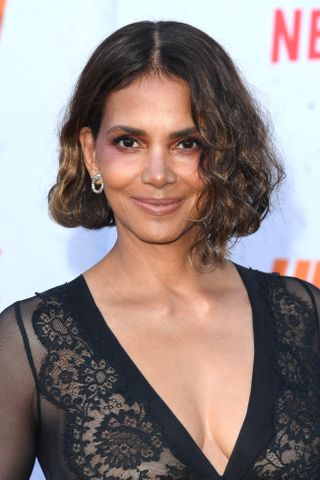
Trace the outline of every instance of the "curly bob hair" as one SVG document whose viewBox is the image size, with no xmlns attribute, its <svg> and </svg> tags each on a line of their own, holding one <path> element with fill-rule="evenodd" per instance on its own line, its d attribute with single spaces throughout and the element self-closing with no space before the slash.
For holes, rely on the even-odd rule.
<svg viewBox="0 0 320 480">
<path fill-rule="evenodd" d="M 51 188 L 48 196 L 50 214 L 60 224 L 67 227 L 82 226 L 92 230 L 115 225 L 114 215 L 104 195 L 95 195 L 91 189 L 91 180 L 85 165 L 79 138 L 81 127 L 90 127 L 94 136 L 98 134 L 106 100 L 109 94 L 127 86 L 143 75 L 154 73 L 180 78 L 189 86 L 191 115 L 202 137 L 202 150 L 198 168 L 205 187 L 197 205 L 199 216 L 194 222 L 195 240 L 188 253 L 201 268 L 212 267 L 224 260 L 231 242 L 256 231 L 270 208 L 270 195 L 283 177 L 284 173 L 275 153 L 267 123 L 231 59 L 218 43 L 205 33 L 190 25 L 173 21 L 141 21 L 124 26 L 105 39 L 95 50 L 81 74 L 68 107 L 60 135 L 60 165 L 56 183 Z"/>
</svg>

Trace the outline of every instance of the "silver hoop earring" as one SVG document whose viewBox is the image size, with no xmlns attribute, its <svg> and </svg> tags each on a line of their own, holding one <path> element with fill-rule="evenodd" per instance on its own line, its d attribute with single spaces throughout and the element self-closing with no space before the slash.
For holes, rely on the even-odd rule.
<svg viewBox="0 0 320 480">
<path fill-rule="evenodd" d="M 91 187 L 92 191 L 96 194 L 100 194 L 103 190 L 104 189 L 104 185 L 101 174 L 99 173 L 98 173 L 92 177 L 91 180 Z M 97 185 L 97 182 L 101 181 L 99 182 L 102 182 Z"/>
</svg>

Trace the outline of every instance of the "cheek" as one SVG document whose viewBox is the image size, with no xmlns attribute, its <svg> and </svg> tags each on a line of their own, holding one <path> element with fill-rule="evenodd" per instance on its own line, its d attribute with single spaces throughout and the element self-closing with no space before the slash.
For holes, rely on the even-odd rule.
<svg viewBox="0 0 320 480">
<path fill-rule="evenodd" d="M 180 177 L 183 178 L 184 182 L 189 188 L 194 190 L 199 193 L 200 193 L 204 190 L 205 186 L 205 185 L 199 174 L 198 167 L 198 161 L 194 161 L 188 165 L 185 165 L 180 171 Z"/>
<path fill-rule="evenodd" d="M 111 148 L 106 147 L 102 149 L 97 149 L 97 163 L 106 187 L 117 189 L 123 188 L 132 182 L 139 174 L 139 163 L 136 159 L 130 158 L 130 155 L 124 155 Z"/>
</svg>

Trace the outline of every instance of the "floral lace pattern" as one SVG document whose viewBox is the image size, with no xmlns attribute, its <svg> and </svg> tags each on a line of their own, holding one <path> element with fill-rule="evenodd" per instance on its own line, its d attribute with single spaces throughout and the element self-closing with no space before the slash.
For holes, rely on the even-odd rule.
<svg viewBox="0 0 320 480">
<path fill-rule="evenodd" d="M 259 273 L 262 294 L 269 306 L 276 338 L 276 345 L 273 356 L 273 365 L 282 382 L 282 389 L 274 407 L 274 436 L 267 449 L 256 461 L 252 471 L 246 476 L 245 480 L 320 480 L 320 359 L 312 350 L 312 341 L 316 334 L 316 322 L 315 313 L 305 301 L 289 291 L 281 277 L 277 275 L 264 274 Z"/>
<path fill-rule="evenodd" d="M 41 300 L 32 317 L 33 327 L 46 352 L 39 371 L 40 394 L 64 413 L 65 424 L 62 449 L 67 467 L 74 477 L 85 480 L 195 480 L 205 480 L 187 460 L 188 452 L 183 455 L 177 445 L 169 444 L 165 433 L 166 425 L 162 424 L 149 406 L 149 401 L 129 389 L 125 372 L 112 354 L 99 349 L 95 350 L 85 339 L 92 339 L 92 332 L 88 332 L 77 316 L 76 308 L 68 308 L 68 296 L 64 287 L 59 287 L 40 295 Z M 289 290 L 285 281 L 279 276 L 257 272 L 261 295 L 269 309 L 269 323 L 274 333 L 275 343 L 272 359 L 274 374 L 281 379 L 281 389 L 273 404 L 273 434 L 269 444 L 263 446 L 252 466 L 234 480 L 320 480 L 320 358 L 312 349 L 317 333 L 317 319 L 310 303 Z M 230 476 L 220 477 L 213 468 L 206 479 L 231 478 Z"/>
<path fill-rule="evenodd" d="M 167 443 L 163 434 L 161 425 L 149 415 L 146 403 L 134 397 L 125 386 L 125 378 L 118 365 L 114 364 L 111 358 L 97 358 L 85 340 L 75 319 L 68 311 L 60 296 L 48 293 L 40 295 L 42 300 L 33 314 L 33 326 L 38 337 L 47 350 L 39 375 L 41 393 L 45 398 L 65 412 L 66 426 L 63 449 L 66 462 L 70 471 L 83 480 L 115 480 L 120 478 L 128 480 L 186 480 L 201 480 L 192 468 L 182 463 L 174 456 Z"/>
</svg>

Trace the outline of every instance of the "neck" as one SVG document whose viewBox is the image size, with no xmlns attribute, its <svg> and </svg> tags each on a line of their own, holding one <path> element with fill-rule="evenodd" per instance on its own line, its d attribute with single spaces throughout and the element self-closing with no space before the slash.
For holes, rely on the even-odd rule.
<svg viewBox="0 0 320 480">
<path fill-rule="evenodd" d="M 193 238 L 193 232 L 191 230 L 187 232 L 174 242 L 162 244 L 147 243 L 130 234 L 122 235 L 118 233 L 118 238 L 113 248 L 103 260 L 98 265 L 101 275 L 110 278 L 115 278 L 114 272 L 116 272 L 117 283 L 123 288 L 127 285 L 130 289 L 134 285 L 140 288 L 143 286 L 147 287 L 149 293 L 162 291 L 185 292 L 193 289 L 198 285 L 201 278 L 207 274 L 198 272 L 189 260 L 189 251 Z"/>
</svg>

